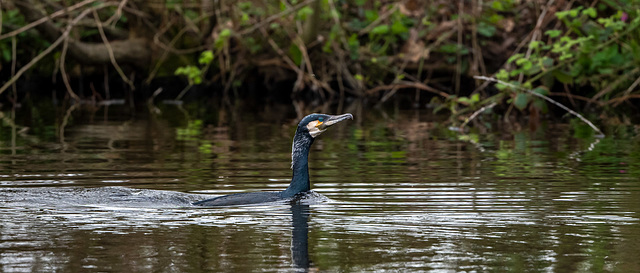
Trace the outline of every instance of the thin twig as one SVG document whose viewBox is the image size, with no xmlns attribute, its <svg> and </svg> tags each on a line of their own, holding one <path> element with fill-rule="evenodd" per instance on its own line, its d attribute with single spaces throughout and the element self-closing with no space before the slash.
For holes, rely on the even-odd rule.
<svg viewBox="0 0 640 273">
<path fill-rule="evenodd" d="M 464 29 L 463 28 L 462 18 L 464 17 L 464 0 L 459 0 L 458 5 L 458 12 L 459 12 L 457 20 L 458 25 L 457 34 L 457 45 L 458 49 L 456 51 L 456 63 L 455 86 L 455 95 L 459 95 L 461 85 L 462 63 L 462 56 L 461 52 L 462 44 L 462 38 Z"/>
<path fill-rule="evenodd" d="M 182 90 L 181 91 L 178 95 L 177 95 L 175 99 L 176 101 L 180 101 L 182 98 L 186 93 L 193 85 L 194 84 L 190 83 Z"/>
<path fill-rule="evenodd" d="M 640 72 L 640 67 L 636 67 L 631 71 L 627 73 L 625 73 L 619 77 L 605 88 L 592 97 L 593 100 L 596 100 L 602 96 L 612 91 L 621 83 L 626 80 L 631 76 L 636 74 L 636 73 Z"/>
<path fill-rule="evenodd" d="M 64 42 L 63 47 L 60 58 L 60 70 L 63 81 L 69 95 L 78 102 L 80 102 L 80 99 L 78 95 L 73 91 L 68 78 L 66 71 L 65 64 L 66 56 L 68 49 L 68 39 L 65 39 Z"/>
<path fill-rule="evenodd" d="M 309 74 L 314 75 L 314 74 L 311 63 L 310 57 L 309 57 L 307 48 L 304 43 L 304 42 L 300 36 L 296 36 L 294 40 L 293 39 L 294 42 L 299 48 L 305 61 L 306 68 L 309 73 Z"/>
<path fill-rule="evenodd" d="M 360 36 L 370 32 L 373 28 L 380 24 L 380 22 L 381 22 L 386 19 L 398 9 L 399 4 L 394 4 L 393 7 L 382 14 L 377 17 L 379 18 L 376 19 L 364 28 L 359 31 L 358 34 Z"/>
<path fill-rule="evenodd" d="M 66 112 L 59 129 L 59 136 L 60 142 L 63 146 L 63 150 L 66 150 L 67 146 L 67 144 L 65 141 L 65 129 L 67 125 L 72 113 L 80 104 L 81 103 L 75 103 L 70 106 L 70 107 Z"/>
<path fill-rule="evenodd" d="M 414 88 L 424 90 L 441 96 L 447 98 L 451 95 L 445 92 L 444 92 L 422 83 L 416 82 L 400 82 L 387 85 L 381 85 L 371 89 L 364 92 L 368 95 L 374 94 L 378 92 L 383 90 L 387 90 L 397 88 L 401 89 L 406 88 Z"/>
<path fill-rule="evenodd" d="M 290 8 L 273 15 L 270 16 L 264 20 L 256 24 L 250 28 L 242 31 L 237 34 L 241 35 L 245 35 L 250 33 L 265 26 L 267 24 L 281 17 L 296 11 L 309 4 L 317 0 L 308 0 L 303 2 L 302 2 Z"/>
<path fill-rule="evenodd" d="M 135 89 L 134 85 L 128 78 L 117 63 L 111 45 L 107 38 L 103 29 L 102 24 L 99 20 L 99 18 L 96 10 L 95 9 L 93 10 L 94 20 L 95 20 L 101 37 L 106 47 L 112 64 L 124 82 L 128 84 L 132 91 L 133 90 Z"/>
<path fill-rule="evenodd" d="M 525 88 L 508 83 L 497 79 L 483 76 L 474 76 L 474 78 L 482 80 L 490 81 L 502 84 L 510 87 L 511 88 L 524 91 L 530 94 L 543 99 L 559 107 L 580 119 L 588 125 L 602 137 L 605 137 L 601 130 L 596 127 L 595 125 L 578 113 L 572 110 L 558 102 L 544 95 L 537 93 Z"/>
<path fill-rule="evenodd" d="M 111 25 L 109 24 L 117 22 L 120 18 L 122 14 L 122 10 L 125 5 L 126 5 L 128 0 L 122 0 L 117 9 L 115 13 L 106 21 L 105 22 L 106 25 Z"/>
<path fill-rule="evenodd" d="M 290 58 L 277 44 L 268 34 L 264 28 L 260 28 L 265 38 L 267 38 L 268 42 L 271 46 L 282 58 L 287 64 L 289 68 L 293 70 L 297 73 L 303 73 L 305 81 L 310 81 L 314 84 L 323 88 L 332 93 L 336 93 L 327 83 L 319 81 L 315 77 L 308 75 L 298 67 L 295 64 Z"/>
<path fill-rule="evenodd" d="M 459 126 L 459 127 L 462 132 L 462 128 L 472 120 L 474 119 L 481 113 L 488 109 L 490 109 L 496 106 L 498 104 L 495 102 L 492 103 L 486 106 L 484 106 L 476 111 Z"/>
<path fill-rule="evenodd" d="M 549 96 L 560 96 L 567 97 L 570 99 L 575 99 L 584 101 L 592 103 L 597 103 L 595 104 L 601 105 L 601 103 L 590 98 L 578 95 L 576 95 L 568 93 L 551 92 L 550 91 Z"/>
<path fill-rule="evenodd" d="M 632 94 L 630 95 L 629 95 L 613 99 L 610 100 L 605 103 L 606 104 L 612 104 L 617 105 L 622 102 L 629 99 L 635 99 L 640 98 L 640 94 Z M 615 102 L 617 104 L 614 104 Z"/>
<path fill-rule="evenodd" d="M 160 114 L 161 112 L 154 104 L 154 100 L 163 90 L 163 88 L 161 87 L 157 89 L 147 101 L 147 105 L 149 109 L 149 111 L 153 114 Z"/>
<path fill-rule="evenodd" d="M 175 36 L 172 40 L 168 46 L 160 41 L 160 36 L 165 33 L 169 29 L 172 24 L 170 22 L 166 27 L 159 31 L 154 35 L 153 42 L 160 47 L 166 51 L 176 54 L 189 54 L 204 50 L 209 46 L 207 45 L 201 45 L 193 48 L 183 49 L 177 49 L 173 48 L 173 44 L 177 41 L 179 37 L 189 30 L 189 26 L 183 27 Z M 211 17 L 213 15 L 210 13 L 206 13 L 197 18 L 192 21 L 197 22 L 203 19 Z"/>
<path fill-rule="evenodd" d="M 624 101 L 624 98 L 628 97 L 631 92 L 640 84 L 640 77 L 638 77 L 628 88 L 623 94 L 622 99 L 615 103 L 614 106 L 617 106 Z"/>
<path fill-rule="evenodd" d="M 83 6 L 98 1 L 96 0 L 86 0 L 76 4 L 65 9 L 60 10 L 49 15 L 41 18 L 24 26 L 20 28 L 3 35 L 0 35 L 0 40 L 13 36 L 17 35 L 36 26 L 54 18 L 63 15 Z"/>
<path fill-rule="evenodd" d="M 350 86 L 358 86 L 357 82 L 354 77 L 349 70 L 345 60 L 345 55 L 344 50 L 350 50 L 349 49 L 349 45 L 347 41 L 345 36 L 345 32 L 341 26 L 342 22 L 340 21 L 339 14 L 336 8 L 335 4 L 333 0 L 327 0 L 330 7 L 330 14 L 333 20 L 335 25 L 338 29 L 338 33 L 339 39 L 342 44 L 343 50 L 337 50 L 336 52 L 339 59 L 340 65 L 338 69 L 342 70 L 341 74 L 342 74 L 344 78 Z"/>
<path fill-rule="evenodd" d="M 15 75 L 15 72 L 17 64 L 17 40 L 15 36 L 13 36 L 11 42 L 12 40 L 12 56 L 11 71 L 11 75 L 12 79 Z M 12 87 L 14 95 L 14 103 L 17 103 L 17 88 L 15 82 L 12 85 Z"/>
<path fill-rule="evenodd" d="M 549 8 L 552 6 L 555 0 L 550 0 L 547 4 L 543 9 L 537 21 L 530 40 L 529 43 L 530 44 L 538 39 L 539 36 L 541 36 L 541 32 L 542 24 Z M 533 49 L 530 45 L 525 54 L 525 59 L 529 59 Z M 524 73 L 520 73 L 518 82 L 522 82 L 524 78 Z"/>
<path fill-rule="evenodd" d="M 2 34 L 3 24 L 3 12 L 0 12 L 0 35 Z M 1 3 L 3 2 L 0 2 L 0 11 L 1 9 Z"/>
</svg>

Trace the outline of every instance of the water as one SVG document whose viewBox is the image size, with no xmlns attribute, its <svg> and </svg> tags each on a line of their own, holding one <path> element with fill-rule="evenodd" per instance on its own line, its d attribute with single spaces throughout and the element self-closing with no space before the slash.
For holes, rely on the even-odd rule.
<svg viewBox="0 0 640 273">
<path fill-rule="evenodd" d="M 355 120 L 336 125 L 317 139 L 310 154 L 311 180 L 316 194 L 297 204 L 280 203 L 222 208 L 192 207 L 191 202 L 223 194 L 250 191 L 273 191 L 285 189 L 290 179 L 290 144 L 297 120 L 287 106 L 247 107 L 256 113 L 195 105 L 159 105 L 160 115 L 149 114 L 145 109 L 133 112 L 125 106 L 60 108 L 44 105 L 4 111 L 0 147 L 0 272 L 250 272 L 263 271 L 382 272 L 640 272 L 638 249 L 640 242 L 640 143 L 635 126 L 618 126 L 607 129 L 607 137 L 597 141 L 579 122 L 542 124 L 535 128 L 474 129 L 465 137 L 450 131 L 429 111 L 374 110 L 355 103 L 342 112 L 353 112 Z"/>
</svg>

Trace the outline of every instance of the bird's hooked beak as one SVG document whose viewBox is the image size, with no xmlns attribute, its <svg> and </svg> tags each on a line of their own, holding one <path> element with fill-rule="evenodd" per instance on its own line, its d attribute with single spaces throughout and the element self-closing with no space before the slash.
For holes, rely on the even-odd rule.
<svg viewBox="0 0 640 273">
<path fill-rule="evenodd" d="M 323 120 L 320 119 L 309 122 L 306 126 L 310 135 L 315 138 L 322 133 L 329 127 L 342 121 L 348 119 L 353 119 L 353 117 L 350 113 L 338 115 L 324 115 L 329 117 Z"/>
<path fill-rule="evenodd" d="M 348 113 L 340 115 L 333 115 L 329 117 L 329 119 L 322 121 L 324 122 L 320 122 L 315 126 L 320 130 L 324 130 L 329 127 L 340 122 L 348 119 L 352 119 L 353 121 L 353 117 L 352 114 Z"/>
</svg>

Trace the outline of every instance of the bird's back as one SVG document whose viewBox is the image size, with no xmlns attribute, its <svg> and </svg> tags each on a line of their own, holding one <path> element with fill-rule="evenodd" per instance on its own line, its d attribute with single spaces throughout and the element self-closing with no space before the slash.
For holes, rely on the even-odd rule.
<svg viewBox="0 0 640 273">
<path fill-rule="evenodd" d="M 194 205 L 205 206 L 228 206 L 239 205 L 274 202 L 277 201 L 284 200 L 281 196 L 281 192 L 249 192 L 245 193 L 240 193 L 222 196 L 200 201 L 193 203 Z"/>
</svg>

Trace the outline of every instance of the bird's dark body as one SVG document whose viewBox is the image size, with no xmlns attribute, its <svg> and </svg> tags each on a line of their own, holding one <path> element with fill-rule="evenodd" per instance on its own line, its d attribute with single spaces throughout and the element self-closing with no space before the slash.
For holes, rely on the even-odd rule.
<svg viewBox="0 0 640 273">
<path fill-rule="evenodd" d="M 351 114 L 336 115 L 312 114 L 303 118 L 298 125 L 293 141 L 292 150 L 292 165 L 293 175 L 292 180 L 288 188 L 280 192 L 258 192 L 240 193 L 222 196 L 200 201 L 193 203 L 194 205 L 205 206 L 227 206 L 251 204 L 264 203 L 290 200 L 294 199 L 296 195 L 310 191 L 310 183 L 308 169 L 308 158 L 309 150 L 315 138 L 330 126 L 347 119 L 354 119 Z"/>
<path fill-rule="evenodd" d="M 194 205 L 205 206 L 228 206 L 249 204 L 264 203 L 274 202 L 284 200 L 280 192 L 248 192 L 244 193 L 240 193 L 216 197 L 211 199 L 204 200 L 193 203 Z"/>
</svg>

